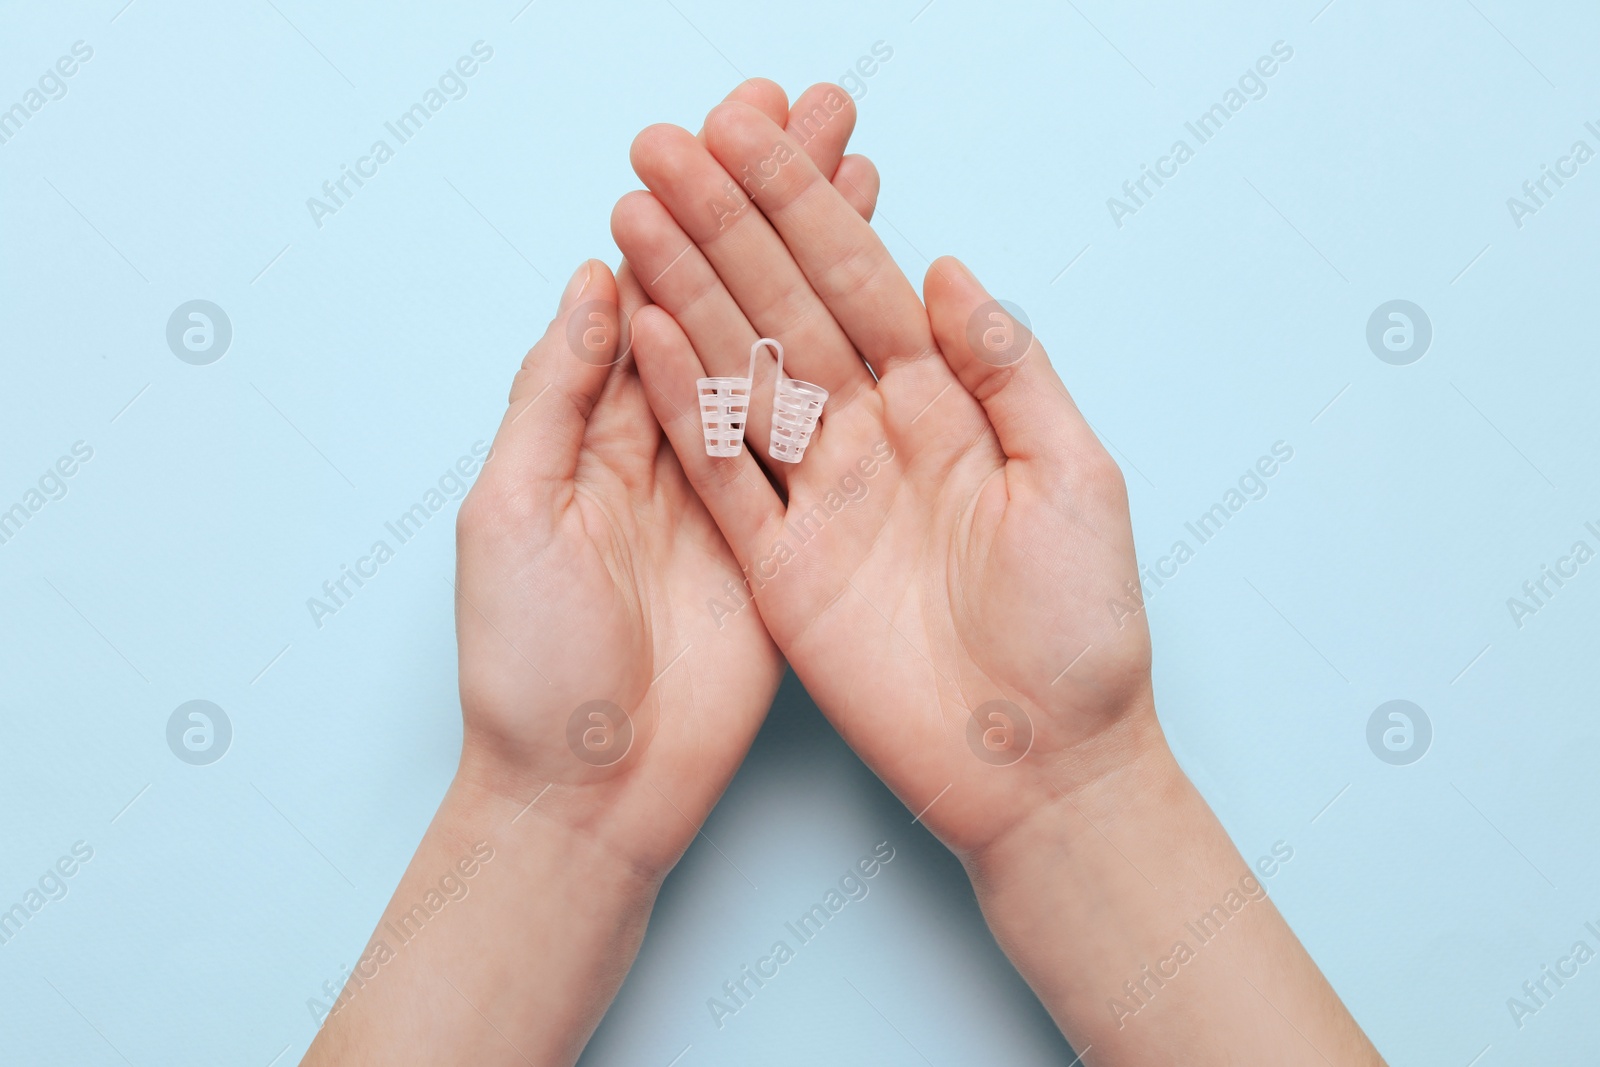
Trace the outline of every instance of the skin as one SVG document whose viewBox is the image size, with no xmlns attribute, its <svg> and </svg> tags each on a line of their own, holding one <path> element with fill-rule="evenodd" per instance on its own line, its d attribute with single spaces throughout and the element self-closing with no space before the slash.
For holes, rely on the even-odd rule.
<svg viewBox="0 0 1600 1067">
<path fill-rule="evenodd" d="M 755 610 L 718 623 L 700 606 L 740 575 L 734 558 L 661 435 L 617 323 L 645 302 L 643 291 L 626 264 L 617 276 L 592 259 L 576 272 L 547 331 L 522 362 L 491 454 L 458 516 L 457 619 L 464 746 L 458 773 L 337 1004 L 303 1062 L 307 1064 L 574 1063 L 633 961 L 661 880 L 687 847 L 747 751 L 779 683 L 783 663 Z M 841 156 L 854 123 L 853 107 L 807 140 L 808 161 L 836 175 L 853 210 L 869 216 L 878 192 L 876 171 L 862 156 Z M 730 96 L 778 122 L 791 115 L 785 93 L 772 82 L 752 80 Z M 792 117 L 800 134 L 823 93 L 838 89 L 819 86 L 796 101 Z M 610 702 L 595 720 L 579 709 L 593 701 Z"/>
<path fill-rule="evenodd" d="M 920 301 L 866 224 L 878 189 L 870 163 L 841 155 L 855 112 L 816 86 L 791 111 L 776 85 L 751 81 L 712 114 L 702 135 L 653 126 L 634 145 L 634 165 L 650 190 L 619 202 L 612 228 L 629 261 L 615 277 L 593 260 L 575 274 L 548 332 L 523 361 L 493 452 L 459 516 L 457 602 L 464 735 L 461 768 L 341 999 L 304 1063 L 572 1063 L 632 963 L 659 885 L 721 793 L 760 724 L 786 656 L 847 740 L 965 863 L 992 929 L 1087 1063 L 1381 1063 L 1264 893 L 1224 917 L 1225 927 L 1158 987 L 1141 968 L 1161 964 L 1192 921 L 1247 883 L 1248 868 L 1169 753 L 1156 719 L 1123 483 L 1033 338 L 987 306 L 988 295 L 955 260 L 934 263 Z M 742 372 L 755 337 L 776 335 L 789 349 L 786 374 L 822 384 L 834 394 L 803 465 L 704 457 L 693 378 Z M 747 441 L 764 456 L 774 365 L 762 354 Z"/>
<path fill-rule="evenodd" d="M 1373 1064 L 1381 1061 L 1172 757 L 1157 721 L 1124 481 L 1035 340 L 952 258 L 931 264 L 921 301 L 868 225 L 771 117 L 735 100 L 712 111 L 701 139 L 673 127 L 650 127 L 633 144 L 633 165 L 649 190 L 618 202 L 612 232 L 654 301 L 634 318 L 635 354 L 648 398 L 693 485 L 749 578 L 748 593 L 773 640 L 843 737 L 966 866 L 995 935 L 1088 1064 Z M 757 382 L 746 451 L 731 460 L 705 456 L 694 393 L 697 376 L 741 373 L 750 340 L 774 336 L 787 347 L 786 374 L 823 385 L 833 395 L 801 465 L 765 461 L 772 381 Z M 731 213 L 706 208 L 733 175 L 746 200 Z M 1188 925 L 1221 903 L 1220 930 L 1203 940 Z"/>
</svg>

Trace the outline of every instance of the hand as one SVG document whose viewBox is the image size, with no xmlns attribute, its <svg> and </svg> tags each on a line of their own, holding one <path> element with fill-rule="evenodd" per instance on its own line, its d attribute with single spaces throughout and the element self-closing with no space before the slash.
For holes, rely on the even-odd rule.
<svg viewBox="0 0 1600 1067">
<path fill-rule="evenodd" d="M 659 202 L 620 203 L 613 226 L 624 253 L 650 278 L 665 250 L 697 246 L 646 289 L 657 304 L 635 318 L 635 352 L 651 403 L 692 482 L 738 557 L 770 633 L 822 708 L 856 750 L 965 862 L 992 930 L 1074 1045 L 1106 1067 L 1150 1063 L 1382 1063 L 1167 749 L 1152 707 L 1149 648 L 1122 476 L 1070 399 L 1038 342 L 953 259 L 937 260 L 926 275 L 924 308 L 879 241 L 776 124 L 743 104 L 725 103 L 708 118 L 704 148 L 669 128 L 648 129 L 634 144 L 634 165 Z M 774 336 L 786 346 L 786 373 L 825 386 L 832 395 L 803 463 L 761 476 L 773 368 L 757 386 L 749 452 L 728 460 L 705 457 L 692 391 L 697 375 L 734 373 L 754 336 Z M 736 174 L 755 205 L 714 219 L 702 208 L 723 174 Z M 1201 942 L 1189 925 L 1199 915 L 1223 936 Z"/>
<path fill-rule="evenodd" d="M 522 363 L 493 450 L 458 517 L 457 613 L 464 737 L 460 770 L 305 1063 L 570 1063 L 576 1059 L 634 958 L 661 879 L 689 842 L 742 758 L 776 689 L 782 664 L 755 611 L 716 623 L 695 609 L 738 576 L 731 554 L 661 437 L 633 365 L 623 323 L 646 299 L 626 264 L 616 277 L 592 259 L 574 274 L 551 326 Z M 853 124 L 853 111 L 809 144 L 814 163 L 847 182 L 861 212 L 871 213 L 877 176 L 865 158 L 840 156 Z M 770 82 L 752 81 L 731 94 L 779 121 L 790 113 L 783 91 Z M 803 125 L 817 104 L 816 92 L 802 97 L 788 121 Z"/>
<path fill-rule="evenodd" d="M 627 263 L 614 280 L 603 264 L 590 260 L 574 277 L 546 334 L 523 361 L 489 462 L 460 511 L 457 609 L 465 732 L 463 766 L 530 799 L 553 783 L 541 807 L 598 834 L 642 871 L 663 874 L 681 854 L 741 761 L 774 695 L 783 664 L 754 610 L 714 619 L 702 606 L 740 579 L 734 559 L 662 437 L 628 353 L 628 319 L 646 300 Z M 833 118 L 806 143 L 808 164 L 834 172 L 859 213 L 869 216 L 876 200 L 877 173 L 863 156 L 841 157 L 856 118 L 849 98 L 833 86 L 818 86 L 789 107 L 783 91 L 771 81 L 744 82 L 729 98 L 800 131 L 813 129 L 820 108 Z"/>
<path fill-rule="evenodd" d="M 935 262 L 925 280 L 926 310 L 873 232 L 775 123 L 748 105 L 730 101 L 709 116 L 703 144 L 672 127 L 652 127 L 634 142 L 634 167 L 652 192 L 623 199 L 613 217 L 613 232 L 655 304 L 634 320 L 636 354 L 652 407 L 745 571 L 767 629 L 832 722 L 913 811 L 961 854 L 971 855 L 1058 796 L 1121 765 L 1131 748 L 1159 738 L 1150 694 L 1150 658 L 1122 477 L 1066 393 L 1041 346 L 954 259 Z M 786 345 L 786 375 L 820 384 L 831 392 L 820 427 L 801 465 L 768 464 L 787 500 L 767 482 L 752 454 L 714 460 L 703 453 L 693 382 L 701 374 L 741 373 L 751 340 L 774 336 Z M 765 459 L 773 363 L 763 358 L 747 440 L 750 452 Z M 756 206 L 718 213 L 729 175 L 740 175 Z M 665 260 L 694 245 L 664 274 Z"/>
</svg>

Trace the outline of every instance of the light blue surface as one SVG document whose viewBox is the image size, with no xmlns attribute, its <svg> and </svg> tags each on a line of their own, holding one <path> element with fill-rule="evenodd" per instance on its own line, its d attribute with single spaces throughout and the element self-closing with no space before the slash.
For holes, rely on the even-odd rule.
<svg viewBox="0 0 1600 1067">
<path fill-rule="evenodd" d="M 1595 323 L 1600 161 L 1591 162 L 1518 228 L 1506 202 L 1600 123 L 1594 6 L 1477 0 L 1166 4 L 905 2 L 776 6 L 685 0 L 600 4 L 214 5 L 112 1 L 8 6 L 0 16 L 0 107 L 9 107 L 80 40 L 94 53 L 0 150 L 0 510 L 12 506 L 79 440 L 94 454 L 0 551 L 1 909 L 82 840 L 94 854 L 0 951 L 0 1062 L 80 1064 L 292 1063 L 315 1033 L 306 1002 L 355 959 L 447 783 L 460 741 L 450 604 L 453 502 L 319 630 L 305 603 L 495 426 L 512 372 L 582 257 L 617 258 L 606 227 L 634 131 L 655 120 L 693 126 L 742 74 L 766 74 L 792 90 L 841 75 L 881 40 L 894 56 L 864 83 L 857 140 L 885 175 L 878 231 L 914 279 L 938 253 L 960 253 L 994 291 L 1020 303 L 1128 476 L 1141 559 L 1152 564 L 1277 441 L 1294 456 L 1151 600 L 1160 711 L 1174 745 L 1247 857 L 1294 847 L 1270 892 L 1380 1049 L 1397 1065 L 1589 1063 L 1600 1046 L 1600 963 L 1590 963 L 1519 1029 L 1506 1001 L 1600 922 L 1597 806 L 1600 562 L 1591 562 L 1519 629 L 1506 601 L 1600 523 Z M 755 751 L 705 833 L 671 877 L 639 961 L 584 1061 L 596 1064 L 1065 1064 L 1072 1055 L 990 941 L 958 867 L 836 739 L 791 678 Z M 880 840 L 898 849 L 871 889 L 719 1032 L 704 1001 Z M 305 205 L 480 40 L 494 56 L 320 229 Z M 1106 205 L 1246 71 L 1281 40 L 1293 57 L 1120 229 Z M 1365 741 L 1369 714 L 1397 697 L 1421 705 L 1434 727 L 1431 751 L 1409 767 L 1380 762 Z M 167 717 L 192 698 L 222 705 L 235 733 L 221 762 L 190 767 L 166 747 Z M 1366 347 L 1367 316 L 1397 297 L 1425 309 L 1435 336 L 1421 361 L 1393 367 Z M 234 336 L 221 361 L 193 367 L 167 349 L 167 317 L 191 298 L 224 307 Z"/>
</svg>

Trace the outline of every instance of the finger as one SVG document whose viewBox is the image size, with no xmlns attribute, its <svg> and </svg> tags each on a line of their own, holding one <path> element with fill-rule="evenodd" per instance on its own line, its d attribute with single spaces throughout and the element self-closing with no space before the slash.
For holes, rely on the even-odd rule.
<svg viewBox="0 0 1600 1067">
<path fill-rule="evenodd" d="M 748 350 L 759 336 L 703 255 L 651 193 L 641 191 L 625 195 L 613 209 L 612 234 L 630 264 L 636 264 L 649 280 L 650 300 L 675 316 L 697 352 L 704 353 L 711 374 L 743 375 L 749 366 Z M 754 395 L 748 430 L 752 440 L 767 440 L 771 423 L 771 382 L 777 368 L 770 352 L 764 349 L 757 356 Z M 865 214 L 872 212 L 878 187 L 876 168 L 863 156 L 850 156 L 840 162 L 839 178 L 859 201 Z M 769 464 L 780 485 L 787 485 L 788 467 Z M 627 282 L 645 288 L 628 266 Z M 785 370 L 795 376 L 803 375 L 791 360 Z M 836 400 L 834 410 L 842 408 L 843 400 Z M 619 273 L 619 287 L 625 278 Z"/>
<path fill-rule="evenodd" d="M 777 83 L 769 79 L 757 77 L 742 81 L 725 97 L 725 101 L 737 101 L 745 103 L 758 109 L 776 124 L 786 125 L 791 114 L 786 92 Z M 697 137 L 703 141 L 704 133 L 703 127 Z"/>
<path fill-rule="evenodd" d="M 678 264 L 680 254 L 698 255 L 698 251 L 667 214 L 665 220 L 671 226 L 660 225 L 665 208 L 652 208 L 642 203 L 623 203 L 650 193 L 626 194 L 613 213 L 612 229 L 621 249 L 623 238 L 618 235 L 619 217 L 631 245 L 653 236 L 655 240 L 654 254 L 645 253 L 651 264 L 663 271 Z M 865 219 L 870 219 L 875 210 L 880 187 L 879 174 L 874 164 L 864 155 L 855 154 L 841 158 L 835 173 L 834 183 L 846 200 Z M 639 308 L 653 301 L 626 257 L 616 275 L 625 320 L 631 320 Z M 756 336 L 754 327 L 729 334 L 725 344 L 709 343 L 697 346 L 707 351 L 737 351 Z M 719 308 L 724 319 L 738 305 L 728 296 Z M 709 283 L 715 274 L 707 263 L 697 277 Z M 699 256 L 699 262 L 691 261 L 685 274 L 695 275 L 705 257 Z M 684 311 L 683 306 L 663 305 L 676 315 Z M 631 354 L 626 354 L 618 366 L 631 366 Z M 739 360 L 733 359 L 722 370 L 732 369 Z M 696 330 L 689 331 L 693 343 Z"/>
<path fill-rule="evenodd" d="M 820 173 L 831 176 L 836 173 L 857 120 L 857 113 L 853 99 L 840 86 L 829 83 L 821 83 L 808 88 L 786 113 L 786 121 L 780 123 L 808 155 Z M 761 112 L 771 119 L 771 111 L 762 107 Z"/>
<path fill-rule="evenodd" d="M 875 211 L 880 185 L 877 169 L 864 155 L 844 156 L 844 150 L 855 129 L 857 113 L 853 99 L 840 86 L 830 83 L 820 83 L 805 91 L 790 109 L 785 129 L 800 144 L 820 173 L 827 175 L 853 209 L 865 219 L 870 220 Z M 772 118 L 770 109 L 762 108 L 763 113 Z"/>
<path fill-rule="evenodd" d="M 928 359 L 933 355 L 932 338 L 920 299 L 872 229 L 795 145 L 791 137 L 760 112 L 738 102 L 720 104 L 706 120 L 707 145 L 727 173 L 746 176 L 741 184 L 776 230 L 814 292 L 881 379 L 896 362 Z M 784 160 L 776 167 L 768 160 Z"/>
<path fill-rule="evenodd" d="M 880 178 L 875 166 L 865 155 L 853 154 L 840 159 L 833 182 L 848 203 L 865 219 L 870 219 L 875 210 L 880 188 Z M 618 290 L 623 293 L 623 307 L 629 318 L 650 298 L 630 263 L 626 259 L 617 273 Z M 671 258 L 656 261 L 664 269 L 678 262 L 678 256 L 692 245 L 685 234 L 683 241 L 671 245 Z M 642 205 L 629 203 L 625 208 L 622 202 L 652 195 L 647 193 L 630 193 L 623 197 L 618 206 L 624 216 L 632 218 L 634 211 L 644 210 Z M 615 236 L 618 211 L 613 212 L 613 232 Z M 673 222 L 674 234 L 681 234 L 682 230 Z M 629 233 L 633 233 L 637 227 L 629 226 Z"/>
<path fill-rule="evenodd" d="M 616 273 L 616 283 L 621 314 L 618 320 L 620 331 L 618 357 L 612 365 L 599 399 L 589 417 L 583 440 L 583 450 L 634 488 L 648 487 L 659 449 L 660 431 L 645 399 L 631 354 L 631 319 L 649 300 L 627 261 L 623 261 Z M 583 480 L 582 460 L 576 476 Z"/>
<path fill-rule="evenodd" d="M 757 77 L 741 82 L 724 100 L 743 102 L 758 109 L 776 124 L 786 128 L 811 158 L 821 173 L 832 176 L 836 173 L 856 122 L 857 114 L 853 99 L 839 85 L 824 83 L 812 86 L 790 107 L 784 90 L 774 81 Z M 696 137 L 704 144 L 704 129 Z"/>
<path fill-rule="evenodd" d="M 613 210 L 611 222 L 614 239 L 629 262 L 637 267 L 651 301 L 672 316 L 686 335 L 694 351 L 701 354 L 706 375 L 744 376 L 748 370 L 751 345 L 760 337 L 705 258 L 654 196 L 647 191 L 636 191 L 621 198 Z M 770 431 L 771 381 L 775 371 L 774 359 L 764 348 L 757 356 L 747 431 L 750 440 L 765 441 Z"/>
<path fill-rule="evenodd" d="M 1074 448 L 1095 439 L 1031 329 L 993 299 L 962 262 L 946 255 L 930 265 L 924 284 L 928 314 L 940 351 L 962 385 L 982 405 L 1008 459 L 1061 461 Z"/>
<path fill-rule="evenodd" d="M 736 86 L 724 99 L 728 101 L 740 101 L 756 108 L 777 123 L 787 123 L 789 114 L 789 106 L 786 93 L 777 83 L 765 78 L 750 78 Z M 625 259 L 617 273 L 619 291 L 623 293 L 622 307 L 626 318 L 630 320 L 639 308 L 650 301 Z M 837 168 L 837 156 L 826 169 L 831 175 Z M 702 130 L 696 139 L 704 139 Z"/>
<path fill-rule="evenodd" d="M 654 126 L 640 133 L 631 152 L 635 170 L 704 257 L 754 329 L 785 344 L 787 374 L 822 385 L 846 404 L 858 390 L 872 386 L 872 379 L 850 342 L 811 288 L 778 235 L 706 148 L 674 126 Z M 814 164 L 790 143 L 799 161 L 755 160 L 758 167 L 803 165 L 815 174 Z M 711 367 L 728 354 L 701 347 L 696 346 Z M 728 108 L 761 115 L 742 103 L 720 104 L 713 116 Z M 763 116 L 759 117 L 772 130 L 778 129 Z M 641 263 L 641 277 L 650 277 Z"/>
<path fill-rule="evenodd" d="M 621 311 L 623 353 L 617 363 L 617 367 L 632 372 L 634 368 L 631 349 L 631 322 L 641 308 L 650 303 L 650 299 L 633 266 L 624 257 L 616 273 L 616 280 Z"/>
<path fill-rule="evenodd" d="M 864 155 L 856 154 L 845 156 L 841 161 L 831 183 L 851 207 L 865 220 L 870 221 L 875 211 L 880 190 L 880 178 L 876 166 Z"/>
<path fill-rule="evenodd" d="M 738 84 L 724 99 L 741 101 L 760 110 L 776 123 L 786 123 L 790 114 L 786 92 L 776 83 L 766 78 L 752 78 Z M 631 318 L 649 299 L 625 260 L 617 273 L 619 289 L 623 294 L 622 306 L 627 320 Z M 838 156 L 824 169 L 831 174 L 837 169 Z M 703 138 L 703 128 L 696 138 Z"/>
<path fill-rule="evenodd" d="M 639 370 L 651 408 L 673 448 L 689 482 L 705 504 L 742 567 L 746 566 L 758 546 L 770 540 L 769 531 L 783 521 L 783 508 L 775 491 L 766 479 L 747 447 L 733 458 L 707 456 L 696 383 L 706 373 L 688 338 L 672 317 L 659 307 L 649 306 L 641 310 L 635 321 L 635 350 Z"/>
<path fill-rule="evenodd" d="M 626 316 L 630 319 L 648 302 L 648 297 L 642 285 L 637 278 L 630 264 L 624 260 L 616 273 L 616 280 L 620 304 Z"/>
<path fill-rule="evenodd" d="M 624 257 L 615 273 L 615 277 L 620 315 L 618 320 L 620 349 L 612 366 L 611 376 L 606 385 L 606 394 L 618 387 L 619 379 L 633 373 L 631 346 L 631 321 L 638 311 L 649 302 L 649 298 L 630 264 Z"/>
<path fill-rule="evenodd" d="M 607 381 L 618 349 L 618 296 L 614 279 L 605 264 L 591 259 L 579 267 L 564 292 L 556 315 L 541 338 L 528 352 L 512 386 L 508 408 L 491 447 L 495 462 L 512 482 L 534 486 L 534 499 L 555 506 L 562 498 L 551 489 L 572 481 L 588 420 Z"/>
</svg>

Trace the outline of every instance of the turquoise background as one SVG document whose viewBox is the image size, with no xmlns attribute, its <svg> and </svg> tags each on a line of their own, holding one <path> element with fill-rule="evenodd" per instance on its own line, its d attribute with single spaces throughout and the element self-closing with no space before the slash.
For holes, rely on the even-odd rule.
<svg viewBox="0 0 1600 1067">
<path fill-rule="evenodd" d="M 638 128 L 662 119 L 693 127 L 742 75 L 765 74 L 791 90 L 843 75 L 880 40 L 894 55 L 861 84 L 856 141 L 885 175 L 878 230 L 911 276 L 950 251 L 1025 312 L 1127 475 L 1141 557 L 1153 563 L 1278 440 L 1295 455 L 1150 601 L 1161 716 L 1177 751 L 1247 857 L 1294 848 L 1269 891 L 1355 1014 L 1393 1064 L 1553 1064 L 1593 1060 L 1600 1038 L 1600 963 L 1590 963 L 1519 1029 L 1506 1001 L 1600 922 L 1597 807 L 1600 563 L 1590 563 L 1519 629 L 1505 603 L 1600 521 L 1594 316 L 1600 162 L 1591 162 L 1518 228 L 1505 202 L 1600 121 L 1594 5 L 1473 0 L 1204 3 L 671 3 L 228 4 L 109 0 L 0 10 L 0 109 L 16 102 L 79 40 L 94 54 L 0 151 L 0 510 L 15 504 L 79 440 L 94 454 L 0 551 L 0 908 L 10 907 L 78 840 L 94 855 L 0 952 L 0 1061 L 22 1064 L 292 1064 L 315 1034 L 307 1002 L 354 961 L 448 782 L 460 742 L 451 617 L 452 503 L 319 630 L 304 604 L 496 425 L 511 375 L 582 257 L 617 258 L 606 225 L 613 200 L 634 185 L 625 150 Z M 698 842 L 669 880 L 638 963 L 585 1057 L 592 1064 L 1066 1064 L 1073 1055 L 989 938 L 958 866 L 837 740 L 791 678 L 746 768 L 714 814 Z M 887 840 L 897 858 L 747 1009 L 717 1030 L 704 1002 L 875 843 Z M 338 213 L 315 226 L 305 203 L 480 39 L 494 56 Z M 1120 229 L 1105 203 L 1281 40 L 1293 58 Z M 191 767 L 167 749 L 167 717 L 192 698 L 225 708 L 234 738 L 219 763 Z M 167 317 L 191 298 L 225 308 L 234 338 L 220 362 L 193 367 L 167 349 Z M 1421 361 L 1394 367 L 1367 348 L 1367 317 L 1392 298 L 1421 305 L 1435 334 Z M 1391 698 L 1423 707 L 1434 735 L 1421 761 L 1393 767 L 1367 748 L 1367 718 Z"/>
</svg>

